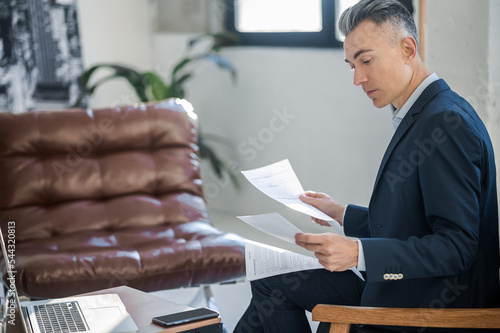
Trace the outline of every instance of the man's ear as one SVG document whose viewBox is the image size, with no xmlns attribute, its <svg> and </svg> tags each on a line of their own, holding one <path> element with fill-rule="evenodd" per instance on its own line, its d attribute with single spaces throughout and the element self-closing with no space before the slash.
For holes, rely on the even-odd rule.
<svg viewBox="0 0 500 333">
<path fill-rule="evenodd" d="M 418 54 L 418 50 L 416 41 L 413 37 L 409 36 L 405 37 L 402 42 L 403 55 L 405 62 L 409 64 Z"/>
</svg>

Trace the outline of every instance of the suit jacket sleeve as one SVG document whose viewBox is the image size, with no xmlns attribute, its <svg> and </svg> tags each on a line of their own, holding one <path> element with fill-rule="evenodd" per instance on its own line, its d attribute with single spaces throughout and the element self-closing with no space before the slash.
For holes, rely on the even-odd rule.
<svg viewBox="0 0 500 333">
<path fill-rule="evenodd" d="M 369 229 L 368 214 L 368 208 L 355 205 L 349 204 L 346 209 L 343 222 L 344 227 L 344 231 L 347 236 L 362 238 L 366 237 L 370 237 Z"/>
</svg>

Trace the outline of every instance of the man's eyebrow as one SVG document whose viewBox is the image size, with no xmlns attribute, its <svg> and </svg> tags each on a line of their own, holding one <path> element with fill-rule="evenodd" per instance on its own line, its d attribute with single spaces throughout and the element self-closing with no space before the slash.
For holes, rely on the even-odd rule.
<svg viewBox="0 0 500 333">
<path fill-rule="evenodd" d="M 371 49 L 362 49 L 358 51 L 357 51 L 354 56 L 353 58 L 355 58 L 352 60 L 356 60 L 356 58 L 357 58 L 362 54 L 368 52 L 375 51 Z M 345 62 L 350 63 L 352 62 L 347 59 L 345 59 Z"/>
</svg>

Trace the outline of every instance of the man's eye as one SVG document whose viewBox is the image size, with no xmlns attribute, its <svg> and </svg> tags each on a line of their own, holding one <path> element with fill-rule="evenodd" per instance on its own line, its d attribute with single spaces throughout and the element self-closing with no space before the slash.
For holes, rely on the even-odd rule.
<svg viewBox="0 0 500 333">
<path fill-rule="evenodd" d="M 355 69 L 355 68 L 353 65 L 351 68 L 350 66 L 350 70 L 352 73 Z"/>
<path fill-rule="evenodd" d="M 368 64 L 372 61 L 371 60 L 371 59 L 364 61 L 363 62 L 364 64 Z"/>
</svg>

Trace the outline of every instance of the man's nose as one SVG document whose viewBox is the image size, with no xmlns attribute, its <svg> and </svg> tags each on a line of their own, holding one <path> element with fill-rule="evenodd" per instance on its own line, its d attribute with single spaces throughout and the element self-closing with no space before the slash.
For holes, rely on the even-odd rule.
<svg viewBox="0 0 500 333">
<path fill-rule="evenodd" d="M 355 68 L 354 71 L 353 84 L 356 86 L 358 86 L 366 82 L 367 80 L 366 74 L 363 71 L 359 69 Z"/>
</svg>

